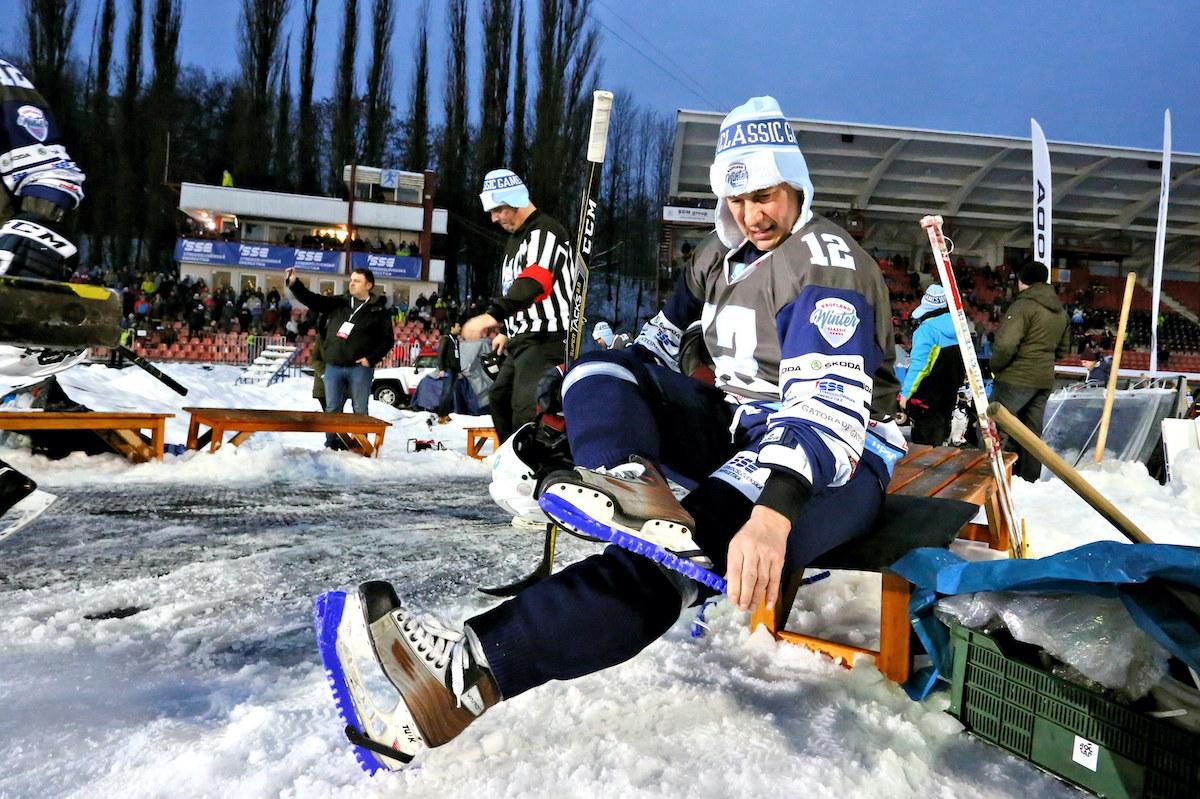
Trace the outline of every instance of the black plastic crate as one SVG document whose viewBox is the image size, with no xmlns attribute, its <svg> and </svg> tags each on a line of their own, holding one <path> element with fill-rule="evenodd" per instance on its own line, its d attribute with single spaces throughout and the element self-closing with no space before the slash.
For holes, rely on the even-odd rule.
<svg viewBox="0 0 1200 799">
<path fill-rule="evenodd" d="M 1176 725 L 1144 715 L 1088 689 L 1062 680 L 1005 652 L 991 636 L 952 623 L 954 658 L 952 698 L 948 712 L 957 717 L 970 732 L 1007 750 L 1072 783 L 1106 798 L 1197 799 L 1200 795 L 1200 736 Z"/>
</svg>

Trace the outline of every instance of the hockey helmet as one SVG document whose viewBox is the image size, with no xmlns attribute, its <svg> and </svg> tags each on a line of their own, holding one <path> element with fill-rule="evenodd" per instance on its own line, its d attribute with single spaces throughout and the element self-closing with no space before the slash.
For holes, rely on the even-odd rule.
<svg viewBox="0 0 1200 799">
<path fill-rule="evenodd" d="M 544 523 L 548 520 L 539 507 L 534 495 L 537 482 L 537 477 L 532 466 L 522 459 L 519 450 L 526 447 L 518 445 L 531 442 L 535 434 L 535 424 L 527 423 L 520 428 L 501 445 L 491 459 L 491 480 L 489 492 L 494 501 L 507 512 L 526 521 Z"/>
</svg>

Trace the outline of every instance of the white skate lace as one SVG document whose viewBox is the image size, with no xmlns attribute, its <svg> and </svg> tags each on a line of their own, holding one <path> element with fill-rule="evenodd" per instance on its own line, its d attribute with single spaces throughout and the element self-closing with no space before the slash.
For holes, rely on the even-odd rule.
<svg viewBox="0 0 1200 799">
<path fill-rule="evenodd" d="M 466 690 L 464 675 L 469 665 L 465 636 L 460 632 L 452 630 L 427 617 L 419 619 L 408 615 L 401 624 L 401 630 L 411 643 L 415 644 L 415 651 L 438 670 L 444 670 L 449 666 L 451 683 L 450 688 L 455 697 L 457 707 L 462 707 L 462 697 Z"/>
<path fill-rule="evenodd" d="M 645 468 L 642 464 L 634 462 L 627 462 L 611 467 L 598 467 L 592 470 L 594 473 L 607 475 L 615 478 L 629 480 L 639 478 L 644 474 Z"/>
</svg>

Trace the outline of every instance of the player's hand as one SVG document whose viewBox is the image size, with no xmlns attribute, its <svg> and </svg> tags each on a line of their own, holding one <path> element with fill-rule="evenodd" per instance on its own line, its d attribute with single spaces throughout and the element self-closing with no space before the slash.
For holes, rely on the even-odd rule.
<svg viewBox="0 0 1200 799">
<path fill-rule="evenodd" d="M 485 313 L 471 318 L 462 327 L 461 335 L 464 340 L 476 340 L 480 338 L 488 331 L 499 327 L 499 321 L 490 315 Z"/>
<path fill-rule="evenodd" d="M 49 218 L 34 212 L 21 212 L 0 225 L 0 273 L 16 277 L 27 277 L 64 282 L 70 275 L 67 261 L 76 255 L 77 249 L 73 243 L 58 232 L 58 225 Z"/>
<path fill-rule="evenodd" d="M 907 404 L 907 398 L 903 395 L 898 395 L 898 404 L 901 409 L 905 409 Z"/>
<path fill-rule="evenodd" d="M 295 279 L 295 269 L 292 267 L 285 268 L 284 277 L 285 286 L 290 286 Z"/>
<path fill-rule="evenodd" d="M 367 358 L 363 357 L 364 358 L 360 358 L 355 362 L 358 364 L 365 367 L 369 367 L 370 363 Z"/>
<path fill-rule="evenodd" d="M 765 597 L 766 609 L 773 610 L 779 597 L 781 577 L 791 523 L 785 516 L 766 506 L 755 506 L 748 520 L 735 535 L 729 544 L 726 578 L 728 584 L 727 593 L 731 601 L 742 611 L 749 611 L 760 597 Z"/>
<path fill-rule="evenodd" d="M 500 334 L 493 338 L 492 343 L 492 350 L 499 355 L 504 355 L 508 339 L 508 335 Z"/>
</svg>

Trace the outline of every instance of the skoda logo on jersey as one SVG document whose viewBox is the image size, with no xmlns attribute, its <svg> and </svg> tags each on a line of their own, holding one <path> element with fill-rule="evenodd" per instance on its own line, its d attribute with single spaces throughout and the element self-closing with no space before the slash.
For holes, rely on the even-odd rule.
<svg viewBox="0 0 1200 799">
<path fill-rule="evenodd" d="M 839 348 L 851 338 L 859 325 L 859 318 L 853 305 L 846 301 L 834 298 L 827 298 L 818 301 L 810 317 L 809 321 L 816 326 L 822 337 L 834 348 Z"/>
<path fill-rule="evenodd" d="M 40 108 L 30 105 L 23 105 L 17 109 L 17 124 L 24 129 L 35 139 L 39 142 L 44 142 L 48 135 L 49 131 L 47 118 Z"/>
<path fill-rule="evenodd" d="M 749 177 L 747 168 L 745 164 L 741 162 L 734 162 L 729 165 L 726 172 L 726 183 L 729 188 L 737 194 L 748 184 Z"/>
</svg>

